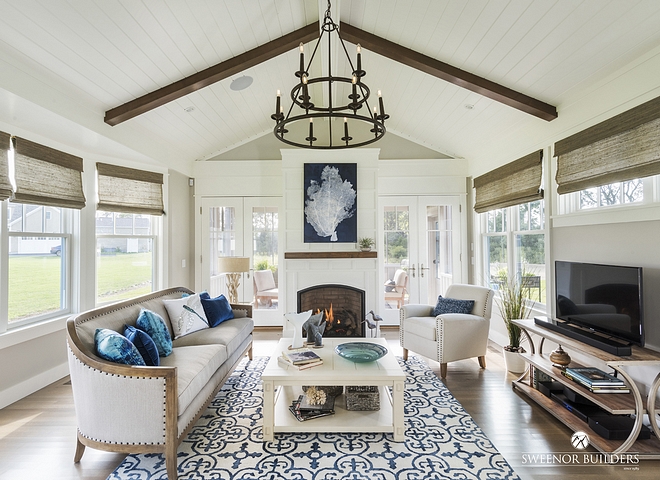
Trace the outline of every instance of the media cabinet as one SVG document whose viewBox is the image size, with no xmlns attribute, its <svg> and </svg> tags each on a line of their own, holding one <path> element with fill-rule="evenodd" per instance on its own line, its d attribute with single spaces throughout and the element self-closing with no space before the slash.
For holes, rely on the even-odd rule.
<svg viewBox="0 0 660 480">
<path fill-rule="evenodd" d="M 521 328 L 529 343 L 530 353 L 521 354 L 528 364 L 527 370 L 516 380 L 512 383 L 513 388 L 526 395 L 574 431 L 585 431 L 589 436 L 590 444 L 601 452 L 609 454 L 636 453 L 640 459 L 660 459 L 660 428 L 657 423 L 656 416 L 660 411 L 656 406 L 656 397 L 660 384 L 660 353 L 640 347 L 632 346 L 632 355 L 624 357 L 616 356 L 561 334 L 535 324 L 533 320 L 514 320 L 513 323 Z M 535 388 L 534 383 L 534 369 L 544 373 L 575 392 L 590 400 L 604 410 L 615 415 L 635 415 L 635 422 L 629 437 L 623 441 L 605 439 L 592 430 L 586 423 Z M 602 361 L 615 370 L 622 379 L 630 386 L 631 394 L 596 394 L 560 374 L 561 369 L 552 365 L 548 355 L 542 352 L 545 339 L 560 345 L 568 353 L 577 352 Z M 644 365 L 658 366 L 658 371 L 645 402 L 636 384 L 623 368 Z M 637 440 L 642 424 L 643 417 L 646 412 L 650 412 L 652 434 L 650 439 Z M 540 342 L 537 350 L 531 334 L 540 336 Z M 585 366 L 572 361 L 570 367 L 575 368 Z"/>
</svg>

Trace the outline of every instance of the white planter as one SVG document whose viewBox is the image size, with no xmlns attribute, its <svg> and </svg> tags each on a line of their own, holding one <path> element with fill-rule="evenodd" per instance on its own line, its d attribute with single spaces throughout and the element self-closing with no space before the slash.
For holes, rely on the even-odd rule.
<svg viewBox="0 0 660 480">
<path fill-rule="evenodd" d="M 525 371 L 527 363 L 522 357 L 519 353 L 507 351 L 506 349 L 503 349 L 505 364 L 507 371 L 514 373 L 521 373 Z"/>
</svg>

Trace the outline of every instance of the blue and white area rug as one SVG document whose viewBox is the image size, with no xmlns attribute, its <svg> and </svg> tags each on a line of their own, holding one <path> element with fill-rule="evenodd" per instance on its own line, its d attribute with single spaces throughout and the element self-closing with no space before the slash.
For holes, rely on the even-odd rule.
<svg viewBox="0 0 660 480">
<path fill-rule="evenodd" d="M 401 443 L 393 442 L 391 434 L 330 434 L 326 433 L 276 434 L 276 442 L 262 442 L 262 391 L 260 374 L 269 359 L 262 357 L 250 362 L 244 360 L 227 382 L 178 450 L 178 465 L 179 479 L 212 480 L 357 480 L 519 479 L 508 463 L 458 402 L 423 361 L 415 357 L 401 363 L 407 375 L 405 395 L 406 441 Z M 164 456 L 157 454 L 128 455 L 108 479 L 167 479 Z"/>
</svg>

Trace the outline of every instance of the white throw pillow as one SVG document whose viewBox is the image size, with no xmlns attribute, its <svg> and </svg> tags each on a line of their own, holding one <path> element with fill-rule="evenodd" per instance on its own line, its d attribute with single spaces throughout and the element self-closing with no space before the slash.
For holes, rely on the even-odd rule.
<svg viewBox="0 0 660 480">
<path fill-rule="evenodd" d="M 209 324 L 202 306 L 199 294 L 195 294 L 179 299 L 173 299 L 163 300 L 166 309 L 169 315 L 175 339 L 199 330 L 209 328 Z"/>
</svg>

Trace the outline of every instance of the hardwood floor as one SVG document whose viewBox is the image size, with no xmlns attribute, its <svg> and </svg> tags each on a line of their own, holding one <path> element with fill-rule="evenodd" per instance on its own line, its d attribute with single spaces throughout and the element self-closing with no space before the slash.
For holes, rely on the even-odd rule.
<svg viewBox="0 0 660 480">
<path fill-rule="evenodd" d="M 548 454 L 563 452 L 575 453 L 569 442 L 571 431 L 542 409 L 515 392 L 510 386 L 514 376 L 505 371 L 501 353 L 492 347 L 486 356 L 487 370 L 480 369 L 476 359 L 450 363 L 445 384 L 503 455 L 522 479 L 651 479 L 660 478 L 660 461 L 642 461 L 638 466 L 639 470 L 627 471 L 620 466 L 570 466 L 534 467 L 523 464 L 523 453 Z M 123 459 L 124 455 L 98 451 L 88 448 L 79 464 L 74 464 L 76 422 L 70 384 L 65 378 L 0 411 L 0 480 L 65 479 L 105 479 Z M 281 335 L 277 331 L 255 331 L 254 355 L 267 356 Z M 397 330 L 384 330 L 383 334 L 395 355 L 402 355 Z M 428 360 L 430 367 L 439 375 L 440 367 L 438 363 Z"/>
</svg>

